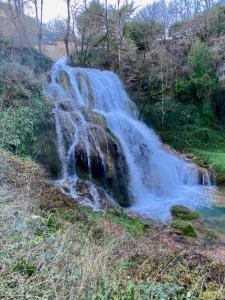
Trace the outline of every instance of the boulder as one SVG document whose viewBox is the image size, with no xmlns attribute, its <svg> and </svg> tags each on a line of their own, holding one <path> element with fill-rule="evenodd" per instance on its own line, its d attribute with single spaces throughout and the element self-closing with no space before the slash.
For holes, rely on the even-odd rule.
<svg viewBox="0 0 225 300">
<path fill-rule="evenodd" d="M 191 223 L 192 222 L 181 220 L 182 219 L 177 219 L 171 222 L 171 227 L 179 234 L 189 237 L 196 238 L 197 236 L 197 234 Z"/>
<path fill-rule="evenodd" d="M 199 213 L 196 212 L 182 205 L 176 205 L 171 208 L 171 213 L 172 217 L 176 219 L 187 220 L 187 221 L 197 219 L 200 217 Z"/>
</svg>

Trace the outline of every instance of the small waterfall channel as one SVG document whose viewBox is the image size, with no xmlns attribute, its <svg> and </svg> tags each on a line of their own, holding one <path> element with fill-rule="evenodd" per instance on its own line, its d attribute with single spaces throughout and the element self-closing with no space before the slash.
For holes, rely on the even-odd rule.
<svg viewBox="0 0 225 300">
<path fill-rule="evenodd" d="M 186 161 L 171 151 L 165 149 L 159 138 L 154 131 L 138 119 L 138 113 L 135 105 L 129 98 L 118 77 L 112 72 L 86 68 L 73 68 L 67 65 L 65 59 L 61 59 L 54 64 L 52 70 L 46 77 L 45 90 L 46 94 L 51 100 L 54 106 L 54 112 L 57 136 L 58 152 L 61 165 L 61 177 L 59 183 L 65 191 L 82 203 L 98 210 L 113 206 L 123 206 L 129 211 L 140 212 L 150 217 L 164 221 L 169 217 L 170 207 L 175 204 L 182 204 L 195 209 L 205 205 L 210 202 L 210 188 L 212 181 L 211 176 L 205 171 L 201 176 L 196 165 Z"/>
</svg>

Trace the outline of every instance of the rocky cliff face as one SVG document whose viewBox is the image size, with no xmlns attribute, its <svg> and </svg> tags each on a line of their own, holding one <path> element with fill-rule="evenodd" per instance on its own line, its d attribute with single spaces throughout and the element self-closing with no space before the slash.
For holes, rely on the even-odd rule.
<svg viewBox="0 0 225 300">
<path fill-rule="evenodd" d="M 108 206 L 110 205 L 102 192 L 104 189 L 118 203 L 122 206 L 130 206 L 130 201 L 128 195 L 128 173 L 126 161 L 122 151 L 120 143 L 108 128 L 104 116 L 99 114 L 93 110 L 94 104 L 93 93 L 88 78 L 83 74 L 76 74 L 76 79 L 80 93 L 86 101 L 86 105 L 82 105 L 71 100 L 74 92 L 69 75 L 66 71 L 60 70 L 57 74 L 55 81 L 58 86 L 62 88 L 63 97 L 60 96 L 58 88 L 54 90 L 54 84 L 51 88 L 51 94 L 54 99 L 48 99 L 52 110 L 47 121 L 51 123 L 47 126 L 49 132 L 45 135 L 50 137 L 46 147 L 41 147 L 49 150 L 43 152 L 43 157 L 48 160 L 50 167 L 55 174 L 64 179 L 62 187 L 64 191 L 69 193 L 76 188 L 76 193 L 81 197 L 89 197 L 93 203 L 94 198 L 91 194 L 91 181 L 94 182 L 100 194 L 101 202 L 100 206 Z M 53 83 L 52 72 L 46 74 L 46 79 L 48 86 Z M 55 151 L 58 147 L 58 154 L 56 158 Z M 70 178 L 73 178 L 72 184 Z M 58 99 L 63 98 L 63 100 Z"/>
</svg>

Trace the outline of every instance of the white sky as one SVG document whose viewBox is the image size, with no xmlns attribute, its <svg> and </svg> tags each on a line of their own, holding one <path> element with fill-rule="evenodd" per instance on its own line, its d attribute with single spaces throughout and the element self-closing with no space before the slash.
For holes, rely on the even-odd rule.
<svg viewBox="0 0 225 300">
<path fill-rule="evenodd" d="M 66 4 L 65 0 L 44 0 L 44 5 L 43 14 L 44 12 L 43 18 L 45 22 L 53 19 L 57 17 L 65 17 L 66 15 Z M 150 0 L 134 0 L 135 6 L 143 6 L 150 3 L 152 1 Z M 111 4 L 113 4 L 117 1 L 115 0 L 109 0 L 107 1 Z M 80 1 L 84 2 L 81 0 L 80 0 Z"/>
</svg>

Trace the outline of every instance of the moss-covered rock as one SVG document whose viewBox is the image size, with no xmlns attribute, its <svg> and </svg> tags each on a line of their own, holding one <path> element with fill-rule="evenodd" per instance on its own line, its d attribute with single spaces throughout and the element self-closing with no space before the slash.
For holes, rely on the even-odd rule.
<svg viewBox="0 0 225 300">
<path fill-rule="evenodd" d="M 192 222 L 177 219 L 177 220 L 172 221 L 171 226 L 171 227 L 177 231 L 177 233 L 182 234 L 182 235 L 194 238 L 198 237 L 197 236 L 197 234 L 191 223 Z"/>
<path fill-rule="evenodd" d="M 46 167 L 54 177 L 58 177 L 60 175 L 60 171 L 61 167 L 57 149 L 57 138 L 55 126 L 55 120 L 52 112 L 50 110 L 46 115 L 45 122 L 40 126 L 39 131 L 36 142 L 34 145 L 37 155 L 37 159 L 40 163 Z"/>
<path fill-rule="evenodd" d="M 173 218 L 177 218 L 183 220 L 191 220 L 198 219 L 200 217 L 199 213 L 196 212 L 182 205 L 176 205 L 171 208 L 171 214 Z"/>
</svg>

